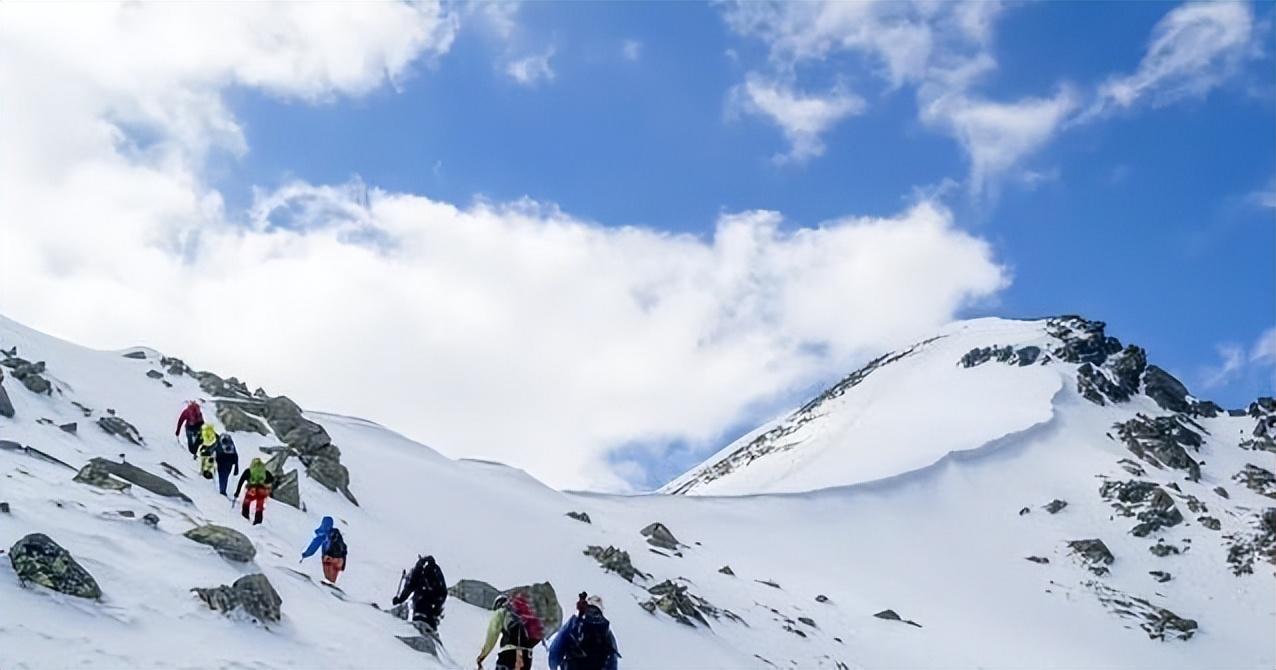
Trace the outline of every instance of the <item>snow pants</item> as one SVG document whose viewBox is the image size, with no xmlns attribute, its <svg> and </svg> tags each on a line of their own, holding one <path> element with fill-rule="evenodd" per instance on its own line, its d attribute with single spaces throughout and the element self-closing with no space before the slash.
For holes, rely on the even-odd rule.
<svg viewBox="0 0 1276 670">
<path fill-rule="evenodd" d="M 345 564 L 345 559 L 327 556 L 323 556 L 322 561 L 323 572 L 326 580 L 335 584 L 340 572 L 344 570 Z"/>
<path fill-rule="evenodd" d="M 198 448 L 202 442 L 200 433 L 202 429 L 202 424 L 193 424 L 187 423 L 185 426 L 185 433 L 189 451 L 193 457 L 196 456 Z"/>
<path fill-rule="evenodd" d="M 219 492 L 223 495 L 227 494 L 226 493 L 228 482 L 232 472 L 232 466 L 228 465 L 222 468 L 219 464 L 217 473 L 218 477 Z"/>
<path fill-rule="evenodd" d="M 249 510 L 250 504 L 255 504 L 255 514 L 253 518 L 253 526 L 262 523 L 264 508 L 265 503 L 270 494 L 270 488 L 265 486 L 249 486 L 245 494 L 244 500 L 241 509 L 241 514 L 245 519 L 249 519 Z"/>
<path fill-rule="evenodd" d="M 532 666 L 532 654 L 530 649 L 508 649 L 500 652 L 497 657 L 495 666 L 497 670 L 531 670 Z M 522 654 L 522 662 L 520 666 L 517 662 L 518 660 L 516 654 Z"/>
</svg>

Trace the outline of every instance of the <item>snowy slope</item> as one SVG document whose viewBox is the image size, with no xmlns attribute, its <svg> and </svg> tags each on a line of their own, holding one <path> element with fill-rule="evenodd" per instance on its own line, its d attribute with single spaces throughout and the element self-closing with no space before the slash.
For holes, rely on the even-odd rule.
<svg viewBox="0 0 1276 670">
<path fill-rule="evenodd" d="M 395 640 L 413 629 L 368 603 L 388 604 L 402 570 L 420 553 L 434 553 L 450 581 L 479 578 L 500 587 L 549 580 L 566 610 L 579 589 L 603 595 L 628 668 L 1093 667 L 1272 667 L 1276 595 L 1270 567 L 1260 555 L 1251 574 L 1233 575 L 1232 549 L 1259 535 L 1258 515 L 1273 499 L 1231 479 L 1249 463 L 1272 471 L 1272 452 L 1239 447 L 1266 414 L 1193 418 L 1208 432 L 1194 459 L 1205 462 L 1198 482 L 1135 457 L 1112 427 L 1137 415 L 1171 415 L 1142 392 L 1125 401 L 1096 404 L 1077 393 L 1077 364 L 1062 361 L 1022 366 L 993 359 L 965 368 L 956 362 L 973 348 L 998 345 L 1061 347 L 1044 323 L 983 320 L 955 325 L 913 354 L 879 368 L 854 387 L 815 405 L 812 417 L 789 434 L 798 446 L 759 453 L 748 466 L 691 489 L 695 493 L 746 493 L 732 497 L 665 495 L 626 497 L 557 492 L 519 471 L 496 464 L 450 460 L 377 424 L 332 414 L 308 413 L 340 447 L 359 506 L 307 477 L 299 480 L 305 513 L 271 500 L 265 525 L 250 528 L 196 471 L 171 432 L 183 399 L 203 398 L 210 419 L 213 401 L 187 373 L 151 378 L 159 353 L 142 360 L 78 348 L 0 318 L 0 347 L 31 361 L 46 360 L 51 395 L 32 393 L 8 373 L 2 383 L 16 410 L 13 419 L 0 418 L 0 439 L 33 447 L 78 468 L 94 455 L 127 461 L 172 480 L 193 500 L 189 504 L 141 491 L 109 492 L 71 481 L 75 471 L 0 448 L 0 497 L 12 510 L 0 516 L 0 549 L 31 532 L 44 532 L 70 551 L 97 579 L 105 596 L 97 603 L 22 584 L 0 560 L 0 667 L 472 667 L 487 615 L 481 609 L 450 599 L 441 633 L 448 653 L 437 661 Z M 1128 533 L 1139 519 L 1121 516 L 1097 491 L 1104 480 L 1133 480 L 1122 459 L 1143 465 L 1143 479 L 1167 487 L 1186 519 L 1142 538 Z M 251 571 L 265 573 L 283 598 L 283 622 L 266 627 L 209 611 L 188 589 L 223 584 Z M 298 555 L 322 515 L 336 516 L 350 546 L 350 569 L 340 578 L 345 600 L 317 584 L 319 564 L 297 565 Z M 739 618 L 706 615 L 708 626 L 689 626 L 639 607 L 651 585 L 677 579 L 696 595 Z M 1101 602 L 1115 593 L 1136 596 L 1200 623 L 1191 640 L 1154 640 L 1117 609 L 1140 610 Z M 252 565 L 231 563 L 180 534 L 204 520 L 242 530 L 258 548 Z M 628 583 L 582 553 L 590 545 L 623 548 L 650 578 Z M 1095 575 L 1069 551 L 1067 541 L 1098 537 L 1116 555 L 1107 575 Z M 656 553 L 637 531 L 655 520 L 665 523 L 687 547 Z M 137 427 L 146 444 L 132 445 L 93 424 L 108 408 Z M 236 432 L 242 460 L 281 439 Z M 1184 496 L 1194 496 L 1220 524 L 1218 532 L 1204 527 Z M 1162 537 L 1182 552 L 1161 558 L 1147 551 Z M 922 628 L 871 616 L 890 607 Z M 1056 515 L 1039 508 L 1056 497 L 1070 504 Z M 148 511 L 161 517 L 157 530 L 136 520 Z M 1156 583 L 1149 570 L 1173 572 L 1172 581 Z M 565 517 L 567 511 L 588 512 L 590 525 Z M 186 478 L 168 475 L 160 461 L 177 466 Z M 56 427 L 70 420 L 79 424 L 74 436 Z"/>
</svg>

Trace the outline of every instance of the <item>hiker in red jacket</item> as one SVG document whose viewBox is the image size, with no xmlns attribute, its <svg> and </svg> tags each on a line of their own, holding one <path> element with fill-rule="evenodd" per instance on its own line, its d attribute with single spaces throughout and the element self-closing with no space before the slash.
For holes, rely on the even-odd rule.
<svg viewBox="0 0 1276 670">
<path fill-rule="evenodd" d="M 204 423 L 201 410 L 196 401 L 190 400 L 180 415 L 175 432 L 175 436 L 180 434 L 184 423 L 185 425 L 186 437 L 190 453 L 193 457 L 200 444 L 200 432 Z"/>
</svg>

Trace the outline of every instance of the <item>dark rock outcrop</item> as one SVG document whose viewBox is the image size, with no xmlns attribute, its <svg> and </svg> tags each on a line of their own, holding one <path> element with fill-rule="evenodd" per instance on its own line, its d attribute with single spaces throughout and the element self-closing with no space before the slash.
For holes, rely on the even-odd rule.
<svg viewBox="0 0 1276 670">
<path fill-rule="evenodd" d="M 648 544 L 660 548 L 672 551 L 677 551 L 682 545 L 667 527 L 663 524 L 659 522 L 653 522 L 645 527 L 640 531 L 643 536 L 647 538 Z"/>
<path fill-rule="evenodd" d="M 144 524 L 153 528 L 156 528 L 158 525 L 160 520 L 157 514 L 151 513 L 147 513 L 140 519 Z"/>
<path fill-rule="evenodd" d="M 647 574 L 639 570 L 632 564 L 629 554 L 625 551 L 612 546 L 604 547 L 593 545 L 584 550 L 584 554 L 593 558 L 607 571 L 612 572 L 632 583 L 635 578 L 650 578 Z"/>
<path fill-rule="evenodd" d="M 1102 365 L 1108 357 L 1121 351 L 1122 347 L 1118 339 L 1105 335 L 1105 322 L 1088 320 L 1074 315 L 1067 315 L 1047 320 L 1047 332 L 1064 344 L 1051 352 L 1062 361 L 1079 364 L 1090 363 L 1096 365 Z"/>
<path fill-rule="evenodd" d="M 245 387 L 243 396 L 245 400 L 238 403 L 245 412 L 264 417 L 276 436 L 295 452 L 307 469 L 307 475 L 330 490 L 341 492 L 351 503 L 358 505 L 357 500 L 349 488 L 349 471 L 340 461 L 341 452 L 321 425 L 305 418 L 299 406 L 284 396 L 264 399 L 248 395 Z"/>
<path fill-rule="evenodd" d="M 117 416 L 107 416 L 98 418 L 96 424 L 105 432 L 111 435 L 120 437 L 135 445 L 141 445 L 144 441 L 135 427 L 123 419 Z"/>
<path fill-rule="evenodd" d="M 1041 348 L 1034 346 L 1026 346 L 1018 349 L 1008 346 L 999 346 L 976 348 L 963 355 L 959 362 L 962 367 L 967 368 L 975 367 L 991 361 L 1020 366 L 1027 366 L 1037 362 L 1041 354 Z"/>
<path fill-rule="evenodd" d="M 9 355 L 5 352 L 6 358 L 0 364 L 10 369 L 12 377 L 20 381 L 26 389 L 33 393 L 45 395 L 52 395 L 52 385 L 46 378 L 42 376 L 46 369 L 44 361 L 32 363 L 14 355 Z"/>
<path fill-rule="evenodd" d="M 1171 555 L 1176 555 L 1181 553 L 1180 549 L 1175 545 L 1159 541 L 1159 542 L 1149 547 L 1149 552 L 1158 557 L 1165 557 Z"/>
<path fill-rule="evenodd" d="M 688 587 L 670 580 L 666 580 L 649 588 L 648 592 L 654 597 L 640 603 L 641 607 L 650 613 L 662 612 L 682 624 L 693 627 L 698 624 L 709 628 L 707 617 L 717 619 L 724 616 L 739 623 L 743 621 L 731 612 L 716 607 L 703 598 L 690 592 Z"/>
<path fill-rule="evenodd" d="M 1070 550 L 1079 557 L 1089 570 L 1097 575 L 1103 575 L 1109 572 L 1108 566 L 1114 562 L 1115 558 L 1104 542 L 1099 539 L 1086 539 L 1067 542 Z"/>
<path fill-rule="evenodd" d="M 1029 556 L 1024 559 L 1038 564 L 1049 564 L 1049 559 L 1045 557 L 1037 556 Z"/>
<path fill-rule="evenodd" d="M 569 511 L 565 515 L 578 521 L 588 524 L 591 524 L 592 522 L 588 514 L 584 512 Z"/>
<path fill-rule="evenodd" d="M 232 432 L 252 432 L 263 436 L 269 434 L 262 421 L 246 412 L 239 403 L 216 402 L 216 416 L 223 426 L 225 431 Z"/>
<path fill-rule="evenodd" d="M 136 350 L 121 355 L 125 358 L 139 360 L 145 360 L 147 357 L 147 353 L 143 350 Z"/>
<path fill-rule="evenodd" d="M 188 539 L 211 547 L 225 559 L 238 562 L 250 562 L 254 559 L 256 552 L 254 545 L 248 537 L 236 530 L 218 525 L 208 524 L 190 529 L 183 534 Z"/>
<path fill-rule="evenodd" d="M 1148 417 L 1141 414 L 1132 419 L 1116 425 L 1120 437 L 1130 451 L 1143 460 L 1157 467 L 1167 467 L 1185 471 L 1193 482 L 1200 479 L 1200 464 L 1189 455 L 1187 449 L 1199 450 L 1203 440 L 1199 434 L 1185 426 L 1179 416 Z"/>
<path fill-rule="evenodd" d="M 0 416 L 7 418 L 14 418 L 16 411 L 3 385 L 4 376 L 2 368 L 0 371 Z"/>
<path fill-rule="evenodd" d="M 107 472 L 117 478 L 135 485 L 157 495 L 179 499 L 188 502 L 192 501 L 171 482 L 131 464 L 111 461 L 103 458 L 92 458 L 86 468 L 92 466 L 97 469 Z"/>
<path fill-rule="evenodd" d="M 229 614 L 239 609 L 260 623 L 277 622 L 281 619 L 282 599 L 267 578 L 262 574 L 251 574 L 239 578 L 230 586 L 223 585 L 211 588 L 195 588 L 191 589 L 211 609 Z"/>
<path fill-rule="evenodd" d="M 275 478 L 275 483 L 272 488 L 270 497 L 298 509 L 302 509 L 299 490 L 299 475 L 296 469 L 284 471 L 287 460 L 292 454 L 291 450 L 286 449 L 275 452 L 265 465 Z"/>
<path fill-rule="evenodd" d="M 1100 494 L 1104 499 L 1112 502 L 1112 506 L 1123 516 L 1136 516 L 1140 523 L 1130 531 L 1137 537 L 1143 537 L 1162 528 L 1178 525 L 1185 519 L 1177 508 L 1171 495 L 1163 488 L 1152 482 L 1137 480 L 1122 481 L 1105 481 L 1100 488 Z"/>
<path fill-rule="evenodd" d="M 541 618 L 545 627 L 546 637 L 562 625 L 563 613 L 553 586 L 547 582 L 543 582 L 513 587 L 502 591 L 487 583 L 479 580 L 462 579 L 448 589 L 449 596 L 483 609 L 492 609 L 497 596 L 502 595 L 511 596 L 516 593 L 521 593 L 531 606 Z"/>
<path fill-rule="evenodd" d="M 1183 640 L 1191 639 L 1198 627 L 1197 621 L 1181 617 L 1169 610 L 1155 605 L 1144 599 L 1121 592 L 1113 588 L 1097 582 L 1090 582 L 1086 585 L 1093 589 L 1100 602 L 1117 615 L 1123 618 L 1138 620 L 1142 629 L 1154 640 L 1165 640 L 1167 636 Z"/>
<path fill-rule="evenodd" d="M 76 422 L 68 422 L 70 423 L 61 424 L 57 427 L 64 432 L 72 435 L 77 434 L 78 430 L 78 426 Z"/>
<path fill-rule="evenodd" d="M 1051 514 L 1056 514 L 1068 506 L 1066 501 L 1059 499 L 1054 499 L 1043 507 L 1045 510 Z"/>
<path fill-rule="evenodd" d="M 1187 389 L 1181 382 L 1164 370 L 1154 365 L 1149 365 L 1143 374 L 1144 393 L 1151 398 L 1162 408 L 1174 412 L 1188 412 L 1192 410 L 1192 405 L 1188 398 L 1189 394 Z"/>
<path fill-rule="evenodd" d="M 0 450 L 8 451 L 21 454 L 44 462 L 62 467 L 68 470 L 75 471 L 74 467 L 55 457 L 32 447 L 22 445 L 12 441 L 0 439 Z"/>
<path fill-rule="evenodd" d="M 887 609 L 874 614 L 873 616 L 880 619 L 905 623 L 919 628 L 923 627 L 915 621 L 904 619 L 893 610 Z"/>
<path fill-rule="evenodd" d="M 102 594 L 100 587 L 90 573 L 74 560 L 71 554 L 46 535 L 34 532 L 18 540 L 9 550 L 10 563 L 21 581 L 35 583 L 58 592 L 81 598 L 98 599 Z"/>
<path fill-rule="evenodd" d="M 735 576 L 735 573 L 729 565 L 725 565 L 718 569 L 719 573 L 730 576 Z"/>
<path fill-rule="evenodd" d="M 502 593 L 499 589 L 485 582 L 478 580 L 462 579 L 448 589 L 449 596 L 460 600 L 474 606 L 486 609 L 491 609 L 496 597 Z"/>
<path fill-rule="evenodd" d="M 94 459 L 85 465 L 74 477 L 73 481 L 111 491 L 125 491 L 131 488 L 131 484 L 112 476 L 110 470 L 100 465 L 105 459 Z"/>
<path fill-rule="evenodd" d="M 1255 492 L 1271 498 L 1276 498 L 1276 475 L 1261 467 L 1251 464 L 1246 464 L 1242 470 L 1233 476 L 1233 480 L 1243 484 Z"/>
</svg>

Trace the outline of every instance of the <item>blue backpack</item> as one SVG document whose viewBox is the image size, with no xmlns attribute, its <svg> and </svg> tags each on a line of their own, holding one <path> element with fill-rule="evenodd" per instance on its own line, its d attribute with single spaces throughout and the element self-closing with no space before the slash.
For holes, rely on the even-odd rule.
<svg viewBox="0 0 1276 670">
<path fill-rule="evenodd" d="M 573 628 L 569 633 L 569 647 L 566 655 L 571 661 L 570 667 L 574 670 L 601 670 L 606 667 L 611 655 L 614 651 L 611 639 L 609 622 L 598 608 L 590 606 L 584 614 L 578 617 Z"/>
<path fill-rule="evenodd" d="M 220 437 L 216 446 L 216 452 L 221 455 L 231 455 L 236 453 L 236 449 L 233 440 L 229 434 L 222 434 Z"/>
</svg>

